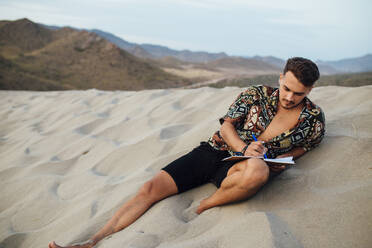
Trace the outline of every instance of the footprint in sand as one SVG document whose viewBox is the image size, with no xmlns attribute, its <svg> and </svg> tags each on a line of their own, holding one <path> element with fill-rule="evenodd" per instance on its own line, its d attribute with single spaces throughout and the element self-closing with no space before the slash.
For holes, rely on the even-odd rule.
<svg viewBox="0 0 372 248">
<path fill-rule="evenodd" d="M 55 157 L 52 157 L 51 162 L 40 164 L 31 169 L 31 172 L 35 174 L 45 174 L 60 175 L 60 176 L 64 175 L 74 166 L 77 161 L 79 157 L 71 158 L 73 159 L 65 160 L 61 161 L 57 156 L 53 156 Z"/>
<path fill-rule="evenodd" d="M 174 138 L 183 134 L 192 128 L 192 126 L 188 124 L 178 124 L 180 125 L 175 125 L 163 128 L 160 133 L 160 138 L 161 140 L 165 140 L 169 139 Z"/>
<path fill-rule="evenodd" d="M 138 234 L 129 245 L 129 247 L 144 248 L 152 248 L 157 247 L 160 243 L 160 238 L 156 235 L 143 233 L 139 232 Z"/>
<path fill-rule="evenodd" d="M 103 119 L 108 118 L 110 117 L 110 110 L 106 110 L 106 111 L 99 113 L 96 115 L 100 118 L 105 118 Z"/>
<path fill-rule="evenodd" d="M 3 136 L 0 136 L 0 142 L 4 142 L 8 140 L 9 139 Z"/>
<path fill-rule="evenodd" d="M 98 96 L 102 96 L 107 94 L 103 92 L 99 92 L 95 95 Z"/>
<path fill-rule="evenodd" d="M 90 213 L 90 218 L 94 217 L 98 210 L 98 201 L 94 201 L 91 206 Z"/>
<path fill-rule="evenodd" d="M 180 219 L 186 223 L 190 222 L 191 221 L 197 217 L 199 216 L 196 212 L 197 206 L 189 206 L 191 207 L 187 208 L 181 213 L 180 218 Z"/>
<path fill-rule="evenodd" d="M 116 98 L 112 100 L 111 103 L 111 104 L 115 104 L 119 103 L 120 100 L 117 98 Z"/>
<path fill-rule="evenodd" d="M 155 99 L 159 97 L 162 97 L 167 95 L 171 93 L 170 92 L 169 90 L 162 90 L 158 92 L 156 92 L 151 94 L 149 98 L 150 100 Z"/>
<path fill-rule="evenodd" d="M 178 207 L 174 209 L 174 215 L 180 220 L 185 223 L 187 223 L 191 221 L 197 217 L 198 216 L 196 213 L 197 205 L 195 205 L 196 201 L 195 203 L 191 198 L 186 197 L 181 197 L 177 202 Z"/>
<path fill-rule="evenodd" d="M 180 101 L 177 101 L 172 104 L 172 108 L 175 110 L 182 110 L 183 108 L 183 107 Z"/>
<path fill-rule="evenodd" d="M 59 162 L 62 160 L 57 156 L 53 156 L 50 160 L 50 161 L 55 162 Z"/>
<path fill-rule="evenodd" d="M 24 152 L 27 156 L 28 155 L 30 154 L 30 149 L 28 148 L 26 148 Z"/>
<path fill-rule="evenodd" d="M 107 120 L 104 119 L 97 119 L 93 121 L 84 125 L 80 126 L 80 127 L 75 129 L 75 132 L 82 135 L 86 135 L 90 134 L 102 124 Z"/>
<path fill-rule="evenodd" d="M 303 247 L 299 240 L 294 236 L 289 228 L 288 224 L 274 214 L 269 212 L 264 213 L 266 214 L 267 219 L 270 224 L 270 228 L 272 233 L 272 237 L 274 245 L 274 247 Z"/>
<path fill-rule="evenodd" d="M 43 130 L 41 126 L 41 122 L 37 122 L 29 126 L 33 132 L 35 132 L 39 134 L 40 134 L 44 131 Z"/>
<path fill-rule="evenodd" d="M 13 234 L 4 239 L 0 244 L 0 248 L 9 248 L 20 247 L 26 238 L 27 234 L 23 233 L 15 233 L 17 234 Z"/>
</svg>

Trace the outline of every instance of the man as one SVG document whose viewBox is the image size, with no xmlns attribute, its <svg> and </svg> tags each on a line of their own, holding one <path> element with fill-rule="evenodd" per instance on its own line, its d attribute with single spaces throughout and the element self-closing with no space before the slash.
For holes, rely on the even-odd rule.
<svg viewBox="0 0 372 248">
<path fill-rule="evenodd" d="M 278 89 L 265 86 L 253 86 L 241 93 L 230 107 L 226 115 L 220 119 L 221 127 L 207 142 L 203 142 L 189 153 L 170 163 L 149 181 L 142 186 L 134 197 L 123 205 L 114 215 L 104 227 L 87 242 L 69 247 L 92 247 L 102 239 L 125 228 L 135 221 L 155 203 L 169 196 L 183 192 L 208 182 L 214 183 L 218 188 L 215 193 L 201 202 L 196 211 L 199 214 L 210 208 L 224 204 L 248 198 L 256 193 L 266 182 L 280 173 L 285 169 L 284 165 L 268 165 L 265 161 L 259 158 L 253 158 L 237 162 L 221 162 L 222 159 L 233 154 L 247 155 L 261 157 L 264 153 L 269 158 L 292 156 L 296 159 L 319 144 L 324 136 L 325 126 L 324 114 L 320 108 L 314 104 L 306 97 L 312 89 L 315 82 L 319 77 L 319 72 L 317 67 L 312 61 L 298 57 L 288 59 L 283 72 L 280 76 Z M 60 247 L 53 242 L 49 244 L 50 248 Z M 258 141 L 254 141 L 254 136 L 258 137 Z"/>
</svg>

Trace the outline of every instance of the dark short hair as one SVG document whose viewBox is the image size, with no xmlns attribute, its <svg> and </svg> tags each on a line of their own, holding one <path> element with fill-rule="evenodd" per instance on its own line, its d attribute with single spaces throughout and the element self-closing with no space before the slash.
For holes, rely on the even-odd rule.
<svg viewBox="0 0 372 248">
<path fill-rule="evenodd" d="M 309 87 L 313 86 L 315 82 L 319 79 L 319 71 L 317 66 L 315 63 L 308 59 L 300 57 L 294 57 L 288 59 L 284 68 L 283 73 L 284 75 L 287 71 L 291 71 L 294 75 L 304 86 Z"/>
</svg>

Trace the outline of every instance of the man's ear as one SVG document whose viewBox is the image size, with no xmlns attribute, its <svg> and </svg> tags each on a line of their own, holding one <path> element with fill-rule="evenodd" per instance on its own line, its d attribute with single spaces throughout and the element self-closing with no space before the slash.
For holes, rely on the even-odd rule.
<svg viewBox="0 0 372 248">
<path fill-rule="evenodd" d="M 306 95 L 308 95 L 314 87 L 315 86 L 310 86 L 312 87 L 308 87 L 307 86 L 308 90 Z"/>
<path fill-rule="evenodd" d="M 309 93 L 314 87 L 314 86 L 313 84 L 310 88 L 309 86 Z"/>
<path fill-rule="evenodd" d="M 284 76 L 284 74 L 282 73 L 280 73 L 280 76 L 278 80 L 279 85 L 280 85 L 282 80 L 283 80 Z"/>
</svg>

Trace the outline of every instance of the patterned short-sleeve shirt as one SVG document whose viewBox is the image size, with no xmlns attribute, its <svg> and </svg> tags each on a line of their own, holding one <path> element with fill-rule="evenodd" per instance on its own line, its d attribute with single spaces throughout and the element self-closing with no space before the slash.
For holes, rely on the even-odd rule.
<svg viewBox="0 0 372 248">
<path fill-rule="evenodd" d="M 221 124 L 225 121 L 231 122 L 234 126 L 240 138 L 247 144 L 254 141 L 252 134 L 259 137 L 270 123 L 276 114 L 279 97 L 279 89 L 266 86 L 252 86 L 241 93 L 231 105 L 226 115 L 219 120 Z M 304 99 L 304 106 L 299 117 L 298 122 L 295 127 L 269 140 L 265 145 L 268 149 L 267 154 L 268 158 L 275 158 L 280 155 L 288 152 L 294 148 L 301 147 L 307 152 L 318 145 L 324 137 L 325 129 L 325 117 L 323 111 L 306 97 Z M 213 136 L 209 138 L 208 143 L 217 150 L 226 150 L 233 154 L 232 150 L 223 139 L 218 130 Z"/>
</svg>

